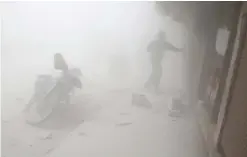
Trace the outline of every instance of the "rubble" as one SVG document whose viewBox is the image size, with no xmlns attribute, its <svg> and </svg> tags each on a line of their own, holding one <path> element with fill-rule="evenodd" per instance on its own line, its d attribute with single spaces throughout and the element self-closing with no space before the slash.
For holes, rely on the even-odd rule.
<svg viewBox="0 0 247 157">
<path fill-rule="evenodd" d="M 118 126 L 125 126 L 133 124 L 130 122 L 125 122 L 116 124 Z"/>
<path fill-rule="evenodd" d="M 132 105 L 135 106 L 139 107 L 152 108 L 152 104 L 151 103 L 146 96 L 147 95 L 134 93 L 132 95 Z"/>
</svg>

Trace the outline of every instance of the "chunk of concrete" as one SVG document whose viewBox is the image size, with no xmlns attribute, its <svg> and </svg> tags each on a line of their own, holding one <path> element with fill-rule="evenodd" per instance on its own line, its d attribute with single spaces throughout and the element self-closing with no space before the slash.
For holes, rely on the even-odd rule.
<svg viewBox="0 0 247 157">
<path fill-rule="evenodd" d="M 132 96 L 132 105 L 135 106 L 139 107 L 152 108 L 152 104 L 151 103 L 148 99 L 146 95 L 142 94 L 133 93 Z"/>
</svg>

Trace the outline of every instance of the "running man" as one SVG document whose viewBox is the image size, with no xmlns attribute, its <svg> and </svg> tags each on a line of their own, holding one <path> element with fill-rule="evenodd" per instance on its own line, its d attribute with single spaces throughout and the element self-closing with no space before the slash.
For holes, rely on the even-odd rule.
<svg viewBox="0 0 247 157">
<path fill-rule="evenodd" d="M 147 51 L 151 53 L 150 55 L 152 67 L 152 71 L 150 76 L 148 80 L 145 84 L 145 88 L 148 88 L 153 87 L 156 92 L 160 91 L 159 90 L 160 81 L 162 76 L 162 61 L 164 54 L 164 52 L 169 51 L 174 51 L 176 52 L 181 51 L 181 50 L 175 47 L 166 41 L 166 35 L 163 31 L 158 34 L 158 38 L 150 43 L 147 48 Z"/>
</svg>

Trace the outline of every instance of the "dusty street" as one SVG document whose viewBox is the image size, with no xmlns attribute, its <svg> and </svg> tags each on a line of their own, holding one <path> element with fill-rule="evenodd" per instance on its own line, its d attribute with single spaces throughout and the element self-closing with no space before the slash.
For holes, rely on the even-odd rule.
<svg viewBox="0 0 247 157">
<path fill-rule="evenodd" d="M 164 98 L 157 98 L 152 100 L 153 108 L 151 109 L 132 107 L 130 101 L 131 95 L 127 93 L 123 94 L 113 94 L 114 99 L 110 105 L 102 109 L 96 120 L 82 124 L 64 140 L 62 144 L 52 153 L 48 157 L 66 157 L 71 155 L 75 157 L 84 156 L 90 157 L 105 156 L 112 157 L 119 156 L 140 157 L 138 156 L 147 157 L 153 156 L 158 157 L 204 157 L 205 153 L 203 149 L 203 145 L 195 121 L 192 117 L 187 117 L 184 119 L 176 119 L 168 117 L 166 107 L 164 107 L 167 102 Z"/>
<path fill-rule="evenodd" d="M 126 90 L 103 90 L 96 92 L 91 92 L 78 95 L 73 101 L 72 106 L 62 111 L 58 111 L 52 116 L 50 120 L 38 127 L 35 127 L 25 124 L 24 116 L 22 114 L 11 120 L 3 123 L 2 131 L 2 155 L 5 157 L 40 157 L 47 156 L 51 157 L 84 156 L 91 157 L 106 156 L 110 157 L 121 156 L 129 156 L 134 157 L 143 156 L 152 156 L 161 157 L 165 156 L 174 157 L 204 157 L 204 152 L 197 126 L 193 117 L 187 117 L 183 119 L 175 119 L 168 116 L 167 111 L 167 105 L 169 98 L 163 95 L 159 96 L 155 96 L 147 95 L 152 104 L 152 108 L 148 108 L 132 106 L 132 90 L 124 89 Z"/>
<path fill-rule="evenodd" d="M 2 125 L 2 157 L 98 157 L 190 157 L 205 157 L 201 138 L 195 119 L 192 115 L 181 118 L 172 118 L 168 116 L 168 107 L 171 97 L 181 92 L 189 95 L 187 88 L 187 63 L 190 59 L 186 49 L 190 44 L 190 38 L 188 38 L 188 31 L 184 26 L 170 18 L 160 14 L 156 2 L 116 2 L 93 3 L 89 2 L 53 3 L 40 2 L 36 3 L 29 2 L 17 3 L 0 3 L 1 19 L 1 28 L 2 41 L 0 45 L 2 58 L 2 71 L 1 75 L 2 81 L 1 93 Z M 65 107 L 56 109 L 48 120 L 38 126 L 32 126 L 26 123 L 26 115 L 22 112 L 32 95 L 34 88 L 35 81 L 38 75 L 50 75 L 55 78 L 64 77 L 64 72 L 72 68 L 80 68 L 82 73 L 81 80 L 83 88 L 74 95 L 71 103 Z M 156 96 L 141 89 L 154 70 L 152 63 L 153 54 L 159 54 L 164 53 L 164 55 L 156 56 L 162 67 L 162 78 L 157 78 L 160 90 L 166 92 Z M 133 93 L 144 94 L 147 98 L 151 105 L 132 105 L 132 99 Z M 58 52 L 63 69 L 56 67 L 58 61 L 55 57 Z M 177 48 L 176 52 L 165 46 L 159 44 L 163 42 Z M 154 42 L 158 43 L 153 50 L 148 50 L 149 45 Z"/>
</svg>

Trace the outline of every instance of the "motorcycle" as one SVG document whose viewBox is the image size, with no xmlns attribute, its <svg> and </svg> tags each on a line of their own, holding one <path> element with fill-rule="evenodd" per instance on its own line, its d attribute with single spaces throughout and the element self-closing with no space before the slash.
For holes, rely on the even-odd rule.
<svg viewBox="0 0 247 157">
<path fill-rule="evenodd" d="M 32 124 L 39 124 L 43 122 L 48 119 L 57 108 L 62 105 L 69 105 L 70 103 L 70 98 L 76 88 L 82 89 L 82 84 L 80 79 L 81 73 L 80 69 L 76 68 L 73 69 L 69 69 L 69 70 L 65 72 L 62 72 L 62 76 L 57 79 L 54 78 L 50 75 L 38 75 L 37 79 L 35 82 L 35 88 L 34 93 L 26 107 L 25 112 L 27 116 L 26 119 L 27 123 Z"/>
</svg>

